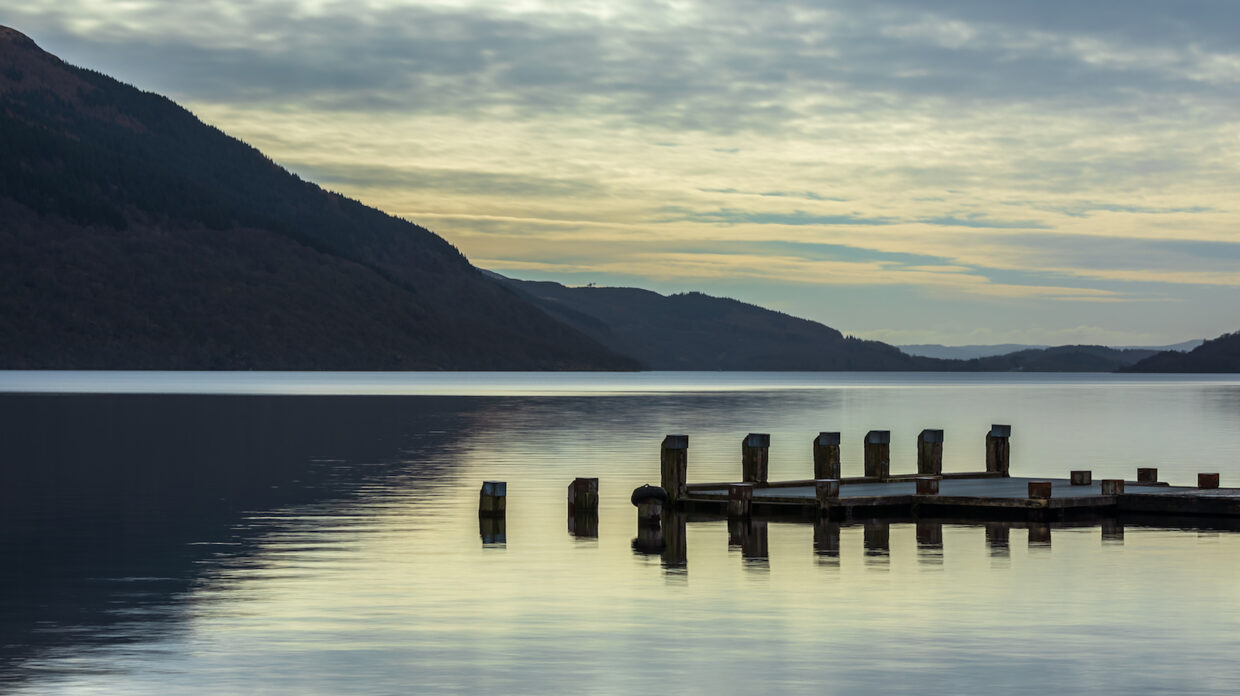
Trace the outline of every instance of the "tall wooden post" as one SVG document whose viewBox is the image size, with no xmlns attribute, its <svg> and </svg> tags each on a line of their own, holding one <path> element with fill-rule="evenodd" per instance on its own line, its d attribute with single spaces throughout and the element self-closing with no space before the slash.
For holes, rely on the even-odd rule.
<svg viewBox="0 0 1240 696">
<path fill-rule="evenodd" d="M 867 433 L 864 442 L 864 476 L 887 480 L 890 474 L 890 431 L 882 430 L 874 430 Z"/>
<path fill-rule="evenodd" d="M 840 451 L 841 434 L 837 432 L 820 432 L 813 442 L 814 479 L 838 479 L 842 477 Z"/>
<path fill-rule="evenodd" d="M 1009 440 L 1011 432 L 1011 425 L 992 425 L 991 429 L 986 436 L 986 472 L 997 473 L 1005 477 L 1010 476 L 1010 447 Z"/>
<path fill-rule="evenodd" d="M 664 439 L 661 446 L 661 485 L 673 505 L 681 498 L 687 494 L 687 461 L 688 435 L 667 435 Z"/>
<path fill-rule="evenodd" d="M 917 438 L 917 473 L 923 475 L 942 475 L 942 459 L 944 435 L 944 431 L 940 429 L 923 429 Z"/>
<path fill-rule="evenodd" d="M 750 433 L 742 441 L 742 478 L 744 482 L 766 485 L 768 478 L 768 469 L 770 438 L 770 434 Z"/>
</svg>

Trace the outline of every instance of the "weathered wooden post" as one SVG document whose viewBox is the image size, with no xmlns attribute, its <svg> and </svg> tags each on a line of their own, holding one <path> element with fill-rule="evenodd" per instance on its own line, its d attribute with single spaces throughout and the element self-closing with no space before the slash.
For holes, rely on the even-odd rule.
<svg viewBox="0 0 1240 696">
<path fill-rule="evenodd" d="M 1198 488 L 1203 489 L 1217 489 L 1220 485 L 1220 474 L 1216 472 L 1214 473 L 1198 473 Z"/>
<path fill-rule="evenodd" d="M 503 516 L 485 515 L 479 515 L 479 531 L 482 542 L 484 546 L 502 546 L 506 544 L 506 518 Z"/>
<path fill-rule="evenodd" d="M 1092 472 L 1089 470 L 1072 470 L 1070 473 L 1070 485 L 1075 486 L 1084 486 L 1092 484 Z"/>
<path fill-rule="evenodd" d="M 1031 481 L 1027 483 L 1028 498 L 1033 499 L 1048 499 L 1052 497 L 1052 481 Z"/>
<path fill-rule="evenodd" d="M 1011 432 L 1011 425 L 992 425 L 991 429 L 986 436 L 986 472 L 997 473 L 1005 477 L 1010 476 L 1010 445 L 1009 440 Z"/>
<path fill-rule="evenodd" d="M 667 435 L 664 439 L 661 446 L 661 485 L 673 505 L 687 494 L 687 461 L 688 435 Z"/>
<path fill-rule="evenodd" d="M 766 486 L 768 479 L 768 473 L 770 434 L 750 433 L 742 441 L 742 481 Z"/>
<path fill-rule="evenodd" d="M 750 517 L 752 513 L 753 492 L 755 485 L 750 482 L 729 484 L 727 513 L 730 518 L 743 518 Z"/>
<path fill-rule="evenodd" d="M 842 476 L 840 452 L 841 432 L 820 432 L 813 442 L 814 479 L 818 480 L 825 479 L 840 479 Z"/>
<path fill-rule="evenodd" d="M 936 476 L 918 476 L 915 480 L 915 489 L 916 495 L 927 495 L 931 496 L 939 494 L 940 477 Z"/>
<path fill-rule="evenodd" d="M 1124 479 L 1104 479 L 1100 481 L 1101 495 L 1122 495 L 1124 492 Z"/>
<path fill-rule="evenodd" d="M 488 516 L 503 516 L 506 511 L 506 482 L 500 481 L 484 481 L 480 492 L 479 515 Z"/>
<path fill-rule="evenodd" d="M 917 438 L 917 473 L 925 475 L 940 475 L 942 471 L 942 459 L 944 435 L 944 431 L 940 429 L 923 429 Z"/>
<path fill-rule="evenodd" d="M 567 487 L 569 515 L 579 515 L 589 513 L 597 514 L 599 501 L 599 478 L 582 478 L 578 477 Z"/>
<path fill-rule="evenodd" d="M 890 473 L 890 431 L 882 430 L 872 430 L 867 433 L 864 440 L 864 475 L 884 481 L 888 480 Z"/>
<path fill-rule="evenodd" d="M 1158 468 L 1143 467 L 1137 469 L 1137 483 L 1158 483 Z"/>
<path fill-rule="evenodd" d="M 816 502 L 818 515 L 822 517 L 826 517 L 830 516 L 832 507 L 837 504 L 840 492 L 840 481 L 837 479 L 816 479 L 815 484 Z"/>
<path fill-rule="evenodd" d="M 664 514 L 664 505 L 668 499 L 666 492 L 663 488 L 649 485 L 648 484 L 636 488 L 631 495 L 631 502 L 637 509 L 638 525 L 659 525 Z"/>
</svg>

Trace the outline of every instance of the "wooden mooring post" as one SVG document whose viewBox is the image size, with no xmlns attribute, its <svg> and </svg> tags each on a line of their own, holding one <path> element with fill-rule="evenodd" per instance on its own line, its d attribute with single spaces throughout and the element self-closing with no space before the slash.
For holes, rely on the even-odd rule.
<svg viewBox="0 0 1240 696">
<path fill-rule="evenodd" d="M 840 450 L 841 432 L 820 432 L 813 442 L 814 479 L 840 479 L 842 476 Z"/>
<path fill-rule="evenodd" d="M 1143 467 L 1137 469 L 1137 483 L 1158 483 L 1158 468 Z"/>
<path fill-rule="evenodd" d="M 1104 479 L 1100 481 L 1100 489 L 1102 495 L 1120 495 L 1124 494 L 1124 479 Z"/>
<path fill-rule="evenodd" d="M 742 481 L 762 485 L 766 485 L 768 481 L 770 434 L 750 433 L 742 441 Z"/>
<path fill-rule="evenodd" d="M 484 516 L 503 516 L 506 511 L 506 482 L 500 481 L 484 481 L 480 492 L 479 515 Z"/>
<path fill-rule="evenodd" d="M 661 446 L 661 485 L 670 500 L 673 504 L 687 494 L 687 465 L 688 435 L 667 435 L 664 439 Z"/>
<path fill-rule="evenodd" d="M 864 476 L 886 481 L 890 475 L 890 431 L 884 430 L 872 430 L 867 433 L 864 440 Z"/>
<path fill-rule="evenodd" d="M 1197 487 L 1201 489 L 1217 489 L 1220 485 L 1220 474 L 1216 472 L 1214 473 L 1198 473 L 1198 483 Z"/>
<path fill-rule="evenodd" d="M 597 514 L 599 502 L 599 478 L 583 478 L 579 477 L 568 485 L 567 495 L 569 515 Z"/>
<path fill-rule="evenodd" d="M 1010 476 L 1010 445 L 1011 425 L 997 425 L 993 424 L 986 437 L 986 472 L 997 473 L 1003 476 Z"/>
<path fill-rule="evenodd" d="M 815 479 L 815 490 L 817 506 L 817 511 L 819 516 L 830 516 L 831 508 L 838 502 L 840 491 L 840 479 Z"/>
<path fill-rule="evenodd" d="M 920 432 L 917 441 L 917 473 L 921 475 L 940 475 L 942 471 L 942 460 L 944 436 L 944 431 L 940 429 L 925 429 Z"/>
<path fill-rule="evenodd" d="M 728 490 L 728 498 L 727 513 L 730 518 L 743 518 L 750 517 L 752 513 L 752 507 L 754 484 L 747 482 L 730 484 Z"/>
<path fill-rule="evenodd" d="M 1089 470 L 1072 470 L 1070 473 L 1070 485 L 1075 486 L 1084 486 L 1092 484 L 1092 472 Z"/>
</svg>

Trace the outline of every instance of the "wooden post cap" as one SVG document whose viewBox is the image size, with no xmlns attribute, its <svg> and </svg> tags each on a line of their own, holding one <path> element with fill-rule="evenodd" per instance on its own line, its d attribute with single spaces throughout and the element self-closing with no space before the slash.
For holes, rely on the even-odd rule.
<svg viewBox="0 0 1240 696">
<path fill-rule="evenodd" d="M 1048 481 L 1030 481 L 1028 484 L 1028 497 L 1032 499 L 1048 499 L 1052 497 L 1052 482 Z"/>
<path fill-rule="evenodd" d="M 989 434 L 990 437 L 999 438 L 1010 438 L 1012 426 L 1008 425 L 992 424 Z"/>
<path fill-rule="evenodd" d="M 1205 489 L 1215 489 L 1219 488 L 1220 482 L 1220 473 L 1198 473 L 1198 488 Z"/>
<path fill-rule="evenodd" d="M 662 443 L 662 448 L 666 449 L 683 450 L 688 448 L 688 435 L 666 435 Z"/>
<path fill-rule="evenodd" d="M 940 443 L 944 442 L 944 431 L 941 429 L 923 429 L 919 434 L 919 441 L 929 443 Z"/>
<path fill-rule="evenodd" d="M 1104 495 L 1122 495 L 1124 492 L 1124 479 L 1104 479 L 1100 481 L 1101 489 L 1101 493 Z"/>
<path fill-rule="evenodd" d="M 1070 483 L 1074 486 L 1079 486 L 1090 485 L 1092 482 L 1092 472 L 1088 470 L 1072 470 L 1070 473 Z"/>
</svg>

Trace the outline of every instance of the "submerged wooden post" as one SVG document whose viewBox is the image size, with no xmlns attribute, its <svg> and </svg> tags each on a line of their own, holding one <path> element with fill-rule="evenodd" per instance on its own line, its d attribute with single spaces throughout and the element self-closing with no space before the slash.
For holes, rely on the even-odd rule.
<svg viewBox="0 0 1240 696">
<path fill-rule="evenodd" d="M 688 435 L 667 435 L 664 439 L 661 446 L 661 485 L 668 497 L 669 501 L 673 504 L 687 494 L 687 461 Z"/>
<path fill-rule="evenodd" d="M 484 481 L 480 493 L 479 514 L 486 516 L 500 516 L 506 513 L 506 482 L 500 481 Z"/>
<path fill-rule="evenodd" d="M 1092 472 L 1088 470 L 1072 470 L 1070 473 L 1070 485 L 1077 486 L 1091 485 L 1092 481 Z"/>
<path fill-rule="evenodd" d="M 1031 481 L 1027 483 L 1028 493 L 1028 497 L 1032 499 L 1048 499 L 1052 497 L 1052 482 L 1048 481 Z"/>
<path fill-rule="evenodd" d="M 841 432 L 820 432 L 813 442 L 814 479 L 838 479 L 842 477 L 840 452 Z"/>
<path fill-rule="evenodd" d="M 815 487 L 817 511 L 820 516 L 829 516 L 832 507 L 837 503 L 840 492 L 840 481 L 837 479 L 815 479 Z"/>
<path fill-rule="evenodd" d="M 770 434 L 750 433 L 742 441 L 742 481 L 762 485 L 767 485 L 768 477 Z"/>
<path fill-rule="evenodd" d="M 568 485 L 568 507 L 570 515 L 578 515 L 586 513 L 597 513 L 599 501 L 599 478 L 582 478 L 578 477 Z"/>
<path fill-rule="evenodd" d="M 1158 469 L 1156 468 L 1143 467 L 1137 469 L 1137 483 L 1158 483 Z"/>
<path fill-rule="evenodd" d="M 887 480 L 890 474 L 890 431 L 882 430 L 874 430 L 868 432 L 864 440 L 864 476 Z"/>
<path fill-rule="evenodd" d="M 991 429 L 986 436 L 986 472 L 997 473 L 1005 477 L 1010 476 L 1010 445 L 1009 440 L 1011 432 L 1011 425 L 992 425 Z"/>
<path fill-rule="evenodd" d="M 484 515 L 479 515 L 479 531 L 482 542 L 484 546 L 501 546 L 506 544 L 506 518 L 502 516 Z"/>
<path fill-rule="evenodd" d="M 939 485 L 940 479 L 936 476 L 919 476 L 915 479 L 916 483 L 915 491 L 917 495 L 939 495 Z"/>
<path fill-rule="evenodd" d="M 1101 495 L 1122 495 L 1124 492 L 1124 479 L 1104 479 L 1100 481 L 1101 491 Z"/>
<path fill-rule="evenodd" d="M 1198 473 L 1198 488 L 1203 489 L 1217 489 L 1220 485 L 1220 473 Z"/>
<path fill-rule="evenodd" d="M 729 492 L 727 513 L 729 517 L 745 518 L 751 516 L 754 485 L 753 483 L 735 483 L 729 485 Z"/>
<path fill-rule="evenodd" d="M 940 429 L 923 429 L 917 438 L 917 473 L 925 475 L 938 475 L 942 473 L 942 458 L 944 435 L 944 431 Z"/>
</svg>

